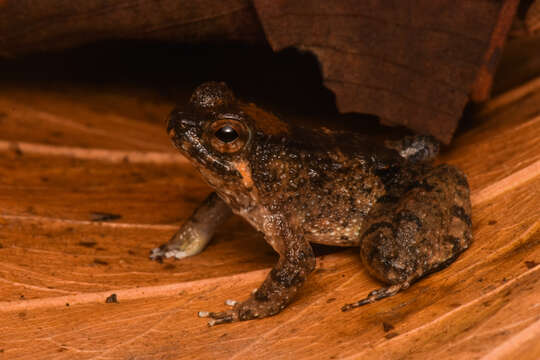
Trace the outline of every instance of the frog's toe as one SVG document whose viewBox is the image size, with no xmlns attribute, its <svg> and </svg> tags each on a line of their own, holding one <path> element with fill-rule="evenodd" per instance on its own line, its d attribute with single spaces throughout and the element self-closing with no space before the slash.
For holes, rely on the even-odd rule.
<svg viewBox="0 0 540 360">
<path fill-rule="evenodd" d="M 344 305 L 341 309 L 344 312 L 348 311 L 355 308 L 365 305 L 370 304 L 377 301 L 397 294 L 400 290 L 409 288 L 409 282 L 405 282 L 403 283 L 397 284 L 375 290 L 369 293 L 367 297 L 356 302 Z"/>
<path fill-rule="evenodd" d="M 191 256 L 192 254 L 188 252 L 179 249 L 169 248 L 167 244 L 164 244 L 159 247 L 152 249 L 150 255 L 150 260 L 161 261 L 165 258 L 171 258 L 180 259 Z"/>
<path fill-rule="evenodd" d="M 210 327 L 221 324 L 230 323 L 234 321 L 234 315 L 232 311 L 219 312 L 215 312 L 199 311 L 198 316 L 204 318 L 209 317 L 210 319 L 208 322 L 208 326 Z"/>
<path fill-rule="evenodd" d="M 166 252 L 165 250 L 167 246 L 167 244 L 164 244 L 159 247 L 152 249 L 150 252 L 149 258 L 154 261 L 162 262 L 165 257 L 166 259 Z"/>
</svg>

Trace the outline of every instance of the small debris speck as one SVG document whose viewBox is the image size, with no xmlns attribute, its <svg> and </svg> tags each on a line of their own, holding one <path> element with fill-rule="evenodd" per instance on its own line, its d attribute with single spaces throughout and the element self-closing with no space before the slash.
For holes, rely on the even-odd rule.
<svg viewBox="0 0 540 360">
<path fill-rule="evenodd" d="M 114 293 L 112 294 L 106 298 L 105 304 L 106 303 L 119 303 L 117 297 L 118 296 Z"/>
<path fill-rule="evenodd" d="M 524 262 L 527 268 L 530 269 L 531 269 L 537 266 L 538 264 L 540 264 L 535 261 L 526 261 Z"/>
<path fill-rule="evenodd" d="M 389 332 L 389 331 L 394 329 L 394 326 L 386 322 L 384 322 L 382 323 L 384 332 Z"/>
<path fill-rule="evenodd" d="M 18 156 L 22 156 L 24 154 L 17 143 L 12 143 L 10 146 L 10 150 L 13 151 L 14 154 Z"/>
<path fill-rule="evenodd" d="M 335 298 L 330 298 L 329 299 L 328 298 L 326 302 L 328 303 L 331 303 L 335 301 L 337 299 Z"/>
<path fill-rule="evenodd" d="M 113 220 L 120 219 L 122 216 L 118 214 L 109 213 L 101 212 L 92 212 L 91 211 L 90 216 L 91 221 L 100 222 L 112 221 Z"/>
<path fill-rule="evenodd" d="M 386 340 L 387 339 L 390 339 L 395 337 L 399 335 L 397 332 L 391 332 L 385 335 Z"/>
<path fill-rule="evenodd" d="M 495 220 L 490 220 L 489 222 L 488 220 L 488 225 L 493 225 L 497 224 L 497 221 Z"/>
<path fill-rule="evenodd" d="M 78 244 L 81 246 L 90 248 L 95 246 L 98 243 L 94 241 L 80 241 Z"/>
<path fill-rule="evenodd" d="M 97 258 L 95 258 L 93 262 L 94 264 L 101 265 L 108 265 L 108 262 Z"/>
</svg>

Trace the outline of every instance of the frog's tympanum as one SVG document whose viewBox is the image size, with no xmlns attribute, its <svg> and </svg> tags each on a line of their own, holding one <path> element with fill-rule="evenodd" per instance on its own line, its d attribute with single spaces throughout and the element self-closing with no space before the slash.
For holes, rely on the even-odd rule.
<svg viewBox="0 0 540 360">
<path fill-rule="evenodd" d="M 267 317 L 278 313 L 290 303 L 316 265 L 311 243 L 360 248 L 361 261 L 370 275 L 387 285 L 370 293 L 366 298 L 343 307 L 344 311 L 394 295 L 425 275 L 443 268 L 455 260 L 471 244 L 471 209 L 467 179 L 457 168 L 445 164 L 436 166 L 430 162 L 438 154 L 438 144 L 429 136 L 406 137 L 402 140 L 378 144 L 356 133 L 306 129 L 294 126 L 252 104 L 239 101 L 224 83 L 211 82 L 198 86 L 186 108 L 173 110 L 168 121 L 168 132 L 175 145 L 194 165 L 214 190 L 168 243 L 152 251 L 152 259 L 167 257 L 181 258 L 194 255 L 202 251 L 218 226 L 233 213 L 240 215 L 265 236 L 266 240 L 279 255 L 279 260 L 259 287 L 245 302 L 229 302 L 233 309 L 222 312 L 200 312 L 200 316 L 211 317 L 209 325 Z"/>
</svg>

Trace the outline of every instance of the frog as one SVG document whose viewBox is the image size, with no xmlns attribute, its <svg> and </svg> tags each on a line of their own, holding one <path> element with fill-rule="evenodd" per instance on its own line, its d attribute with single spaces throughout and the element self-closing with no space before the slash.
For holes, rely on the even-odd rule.
<svg viewBox="0 0 540 360">
<path fill-rule="evenodd" d="M 213 191 L 184 223 L 168 242 L 152 250 L 150 259 L 162 261 L 165 257 L 180 259 L 198 254 L 206 247 L 218 227 L 234 214 L 241 216 L 256 230 L 263 233 L 266 241 L 279 254 L 279 259 L 260 286 L 244 301 L 226 300 L 230 308 L 215 312 L 201 311 L 198 316 L 208 318 L 208 326 L 264 318 L 278 314 L 294 300 L 308 277 L 317 266 L 312 244 L 358 248 L 361 261 L 368 274 L 384 285 L 358 300 L 343 306 L 341 310 L 346 311 L 393 296 L 425 276 L 448 266 L 471 245 L 472 237 L 470 192 L 467 177 L 456 167 L 446 164 L 434 164 L 440 145 L 433 137 L 425 135 L 409 135 L 396 140 L 376 141 L 368 134 L 295 125 L 252 103 L 240 100 L 224 82 L 206 82 L 195 89 L 187 105 L 175 108 L 168 117 L 167 131 L 175 147 L 190 161 Z"/>
</svg>

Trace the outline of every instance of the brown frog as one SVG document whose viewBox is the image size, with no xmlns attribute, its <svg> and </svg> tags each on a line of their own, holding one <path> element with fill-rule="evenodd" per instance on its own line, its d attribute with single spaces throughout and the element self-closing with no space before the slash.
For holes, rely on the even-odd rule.
<svg viewBox="0 0 540 360">
<path fill-rule="evenodd" d="M 353 133 L 306 129 L 291 125 L 252 104 L 239 101 L 224 83 L 209 82 L 197 87 L 186 109 L 173 109 L 168 122 L 168 132 L 175 145 L 195 166 L 209 185 L 215 189 L 168 243 L 152 251 L 151 259 L 167 257 L 181 258 L 194 255 L 202 251 L 218 226 L 233 213 L 242 216 L 256 229 L 264 233 L 266 240 L 281 257 L 259 288 L 244 302 L 227 302 L 233 309 L 222 312 L 199 312 L 200 316 L 211 317 L 209 325 L 266 317 L 277 314 L 290 303 L 317 263 L 310 243 L 360 247 L 360 257 L 369 274 L 388 285 L 372 292 L 361 301 L 343 306 L 344 311 L 394 295 L 425 275 L 443 268 L 455 260 L 471 244 L 471 209 L 468 183 L 463 173 L 449 165 L 433 166 L 430 161 L 438 154 L 438 144 L 429 136 L 415 136 L 381 144 L 373 143 L 368 137 Z"/>
</svg>

